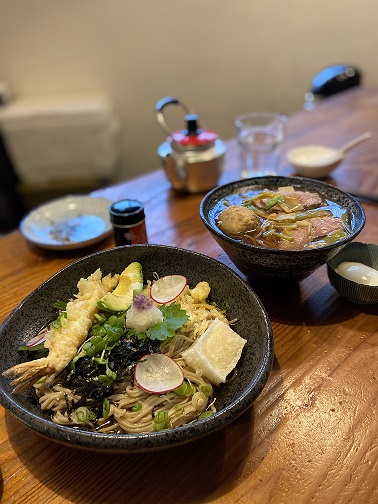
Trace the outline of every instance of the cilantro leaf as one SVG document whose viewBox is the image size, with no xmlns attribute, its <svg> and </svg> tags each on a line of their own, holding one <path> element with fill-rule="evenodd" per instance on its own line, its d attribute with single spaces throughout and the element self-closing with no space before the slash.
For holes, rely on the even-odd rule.
<svg viewBox="0 0 378 504">
<path fill-rule="evenodd" d="M 188 315 L 186 314 L 185 310 L 181 309 L 181 305 L 176 303 L 172 303 L 169 305 L 162 305 L 160 309 L 163 315 L 163 321 L 151 328 L 147 329 L 146 333 L 147 337 L 153 340 L 158 340 L 163 341 L 174 336 L 177 329 L 183 326 L 189 319 Z"/>
</svg>

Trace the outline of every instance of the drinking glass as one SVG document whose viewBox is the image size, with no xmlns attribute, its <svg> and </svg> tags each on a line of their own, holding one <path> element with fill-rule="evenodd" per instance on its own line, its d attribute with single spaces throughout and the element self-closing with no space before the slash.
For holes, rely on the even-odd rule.
<svg viewBox="0 0 378 504">
<path fill-rule="evenodd" d="M 287 116 L 281 114 L 269 112 L 254 112 L 238 116 L 235 121 L 240 154 L 241 170 L 241 178 L 247 178 L 257 176 L 276 175 L 279 163 L 281 146 L 284 139 L 287 120 Z"/>
</svg>

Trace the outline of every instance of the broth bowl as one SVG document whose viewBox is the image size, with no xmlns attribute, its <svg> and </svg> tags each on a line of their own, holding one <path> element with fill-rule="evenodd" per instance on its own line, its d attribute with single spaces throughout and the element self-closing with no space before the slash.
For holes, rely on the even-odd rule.
<svg viewBox="0 0 378 504">
<path fill-rule="evenodd" d="M 51 440 L 80 448 L 98 451 L 127 453 L 150 451 L 180 445 L 199 438 L 225 426 L 244 412 L 261 392 L 269 376 L 274 356 L 272 328 L 265 309 L 255 293 L 242 278 L 220 262 L 204 255 L 175 247 L 152 245 L 131 245 L 106 250 L 85 257 L 64 268 L 38 287 L 9 316 L 0 327 L 0 339 L 2 347 L 2 356 L 0 364 L 0 402 L 7 411 L 28 427 Z M 56 313 L 52 305 L 58 299 L 70 299 L 77 290 L 77 282 L 100 268 L 103 274 L 121 273 L 128 264 L 135 261 L 141 262 L 144 280 L 152 279 L 155 272 L 160 276 L 178 274 L 186 276 L 190 287 L 194 287 L 199 281 L 207 281 L 211 288 L 209 300 L 220 306 L 228 304 L 227 319 L 237 319 L 233 328 L 246 342 L 233 379 L 226 382 L 216 392 L 216 412 L 213 416 L 175 428 L 141 434 L 101 433 L 54 423 L 49 412 L 43 412 L 39 407 L 35 396 L 31 390 L 15 394 L 9 379 L 1 375 L 4 371 L 22 361 L 17 347 L 31 338 L 56 317 Z"/>
<path fill-rule="evenodd" d="M 234 264 L 247 278 L 251 282 L 261 283 L 270 282 L 297 282 L 303 280 L 318 268 L 326 263 L 347 243 L 353 240 L 361 231 L 365 224 L 366 217 L 363 209 L 359 202 L 350 195 L 327 183 L 315 179 L 300 177 L 264 176 L 234 181 L 215 188 L 206 194 L 200 205 L 200 215 L 203 222 L 215 240 Z M 282 249 L 250 244 L 245 242 L 240 239 L 226 235 L 217 225 L 217 219 L 223 208 L 222 201 L 237 193 L 244 193 L 249 190 L 257 191 L 267 189 L 275 190 L 285 186 L 293 186 L 295 190 L 307 191 L 317 193 L 323 197 L 336 203 L 349 212 L 350 217 L 350 229 L 348 235 L 334 243 L 312 248 L 296 249 Z"/>
</svg>

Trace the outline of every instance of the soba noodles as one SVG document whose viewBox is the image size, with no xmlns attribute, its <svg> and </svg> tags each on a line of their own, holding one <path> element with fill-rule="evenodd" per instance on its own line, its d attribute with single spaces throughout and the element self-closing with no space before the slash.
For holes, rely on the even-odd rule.
<svg viewBox="0 0 378 504">
<path fill-rule="evenodd" d="M 102 432 L 135 433 L 146 433 L 179 426 L 195 420 L 211 416 L 216 410 L 212 384 L 187 366 L 181 355 L 187 349 L 206 331 L 212 321 L 219 319 L 229 325 L 225 311 L 208 301 L 210 286 L 205 282 L 201 282 L 193 289 L 186 287 L 173 303 L 186 313 L 187 317 L 184 324 L 178 329 L 173 337 L 161 342 L 144 342 L 145 345 L 120 379 L 114 380 L 109 387 L 101 390 L 96 399 L 96 391 L 90 390 L 88 397 L 75 386 L 72 369 L 95 358 L 85 360 L 80 357 L 93 332 L 93 328 L 84 344 L 79 348 L 76 356 L 67 368 L 57 376 L 45 377 L 33 385 L 42 411 L 52 411 L 52 420 L 61 425 L 69 425 Z M 149 350 L 156 349 L 172 358 L 182 369 L 184 376 L 184 384 L 176 391 L 160 394 L 147 393 L 134 382 L 132 370 L 135 362 Z M 143 344 L 134 337 L 131 345 Z M 149 280 L 143 291 L 149 291 L 151 282 Z M 92 368 L 88 367 L 88 376 L 92 372 Z M 126 338 L 128 332 L 122 327 Z M 97 319 L 105 315 L 100 313 Z M 115 326 L 120 323 L 113 320 Z M 120 344 L 115 349 L 123 348 Z M 104 390 L 109 393 L 101 395 Z M 106 317 L 109 323 L 109 313 Z"/>
</svg>

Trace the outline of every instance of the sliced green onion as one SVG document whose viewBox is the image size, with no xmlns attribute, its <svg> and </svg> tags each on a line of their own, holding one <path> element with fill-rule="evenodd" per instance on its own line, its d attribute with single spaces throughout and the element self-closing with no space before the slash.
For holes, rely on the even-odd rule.
<svg viewBox="0 0 378 504">
<path fill-rule="evenodd" d="M 55 329 L 60 329 L 61 325 L 60 320 L 58 319 L 54 321 L 51 324 L 51 326 Z"/>
<path fill-rule="evenodd" d="M 55 308 L 63 311 L 66 310 L 67 304 L 65 301 L 58 300 L 56 301 L 55 302 L 53 306 Z"/>
<path fill-rule="evenodd" d="M 196 389 L 194 385 L 186 381 L 182 381 L 184 382 L 177 388 L 173 390 L 174 393 L 179 396 L 186 397 L 192 396 L 196 391 Z"/>
<path fill-rule="evenodd" d="M 213 394 L 213 388 L 211 384 L 204 383 L 204 384 L 199 385 L 199 391 L 203 393 L 206 397 L 211 397 Z"/>
<path fill-rule="evenodd" d="M 203 412 L 198 416 L 198 420 L 202 420 L 210 417 L 214 414 L 213 413 L 211 410 L 207 410 Z"/>
<path fill-rule="evenodd" d="M 248 208 L 254 212 L 257 215 L 265 219 L 269 217 L 270 213 L 269 215 L 266 211 L 244 201 L 242 205 Z"/>
<path fill-rule="evenodd" d="M 105 315 L 100 313 L 96 313 L 94 316 L 94 318 L 100 323 L 98 324 L 102 324 L 106 321 L 106 317 Z"/>
<path fill-rule="evenodd" d="M 339 240 L 347 236 L 345 232 L 342 230 L 336 230 L 323 238 L 323 240 L 326 244 L 330 244 L 334 243 Z"/>
<path fill-rule="evenodd" d="M 155 415 L 153 420 L 154 428 L 155 431 L 160 431 L 169 427 L 169 419 L 168 412 L 165 410 L 159 410 Z"/>
<path fill-rule="evenodd" d="M 303 206 L 304 205 L 300 204 L 295 205 L 297 206 L 291 207 L 285 203 L 279 203 L 280 208 L 286 213 L 288 214 L 292 214 L 294 212 L 303 210 Z"/>
<path fill-rule="evenodd" d="M 95 418 L 95 417 L 94 413 L 89 410 L 88 408 L 84 407 L 80 407 L 75 411 L 78 422 L 83 423 L 91 420 Z"/>
<path fill-rule="evenodd" d="M 265 198 L 269 198 L 274 197 L 275 193 L 271 191 L 267 190 L 266 190 L 248 199 L 252 201 Z"/>
<path fill-rule="evenodd" d="M 142 407 L 142 403 L 138 403 L 131 408 L 132 412 L 137 412 L 141 411 Z"/>
<path fill-rule="evenodd" d="M 321 217 L 332 216 L 332 212 L 329 210 L 324 210 L 320 209 L 318 210 L 310 211 L 299 213 L 296 216 L 296 220 L 302 220 L 317 217 Z"/>
<path fill-rule="evenodd" d="M 109 414 L 110 410 L 110 402 L 108 398 L 104 398 L 103 403 L 103 418 L 107 418 Z"/>
<path fill-rule="evenodd" d="M 98 381 L 103 384 L 107 386 L 110 386 L 113 382 L 114 380 L 110 377 L 106 375 L 102 374 L 98 376 Z"/>
<path fill-rule="evenodd" d="M 67 317 L 67 313 L 65 312 L 61 312 L 63 313 L 60 313 L 56 320 L 54 320 L 51 324 L 51 326 L 55 329 L 60 329 L 62 326 L 62 319 L 66 319 Z"/>
<path fill-rule="evenodd" d="M 265 210 L 268 210 L 278 203 L 282 203 L 283 202 L 285 197 L 282 195 L 277 195 L 265 201 Z"/>
<path fill-rule="evenodd" d="M 283 239 L 287 241 L 293 241 L 294 238 L 292 236 L 286 235 L 283 234 L 273 230 L 270 230 L 266 232 L 265 231 L 264 236 L 269 237 L 275 237 L 279 239 Z"/>
<path fill-rule="evenodd" d="M 282 223 L 284 224 L 288 223 L 292 223 L 296 221 L 296 214 L 292 213 L 294 214 L 272 214 L 268 217 L 268 221 L 270 222 L 274 222 L 274 226 L 278 223 Z"/>
<path fill-rule="evenodd" d="M 196 392 L 193 396 L 191 400 L 193 407 L 198 411 L 204 411 L 206 408 L 208 403 L 207 398 L 203 392 Z"/>
</svg>

